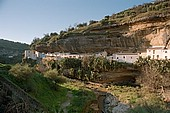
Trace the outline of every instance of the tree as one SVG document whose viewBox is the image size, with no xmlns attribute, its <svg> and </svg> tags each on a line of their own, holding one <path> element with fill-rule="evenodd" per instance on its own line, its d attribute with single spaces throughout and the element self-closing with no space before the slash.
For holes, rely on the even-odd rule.
<svg viewBox="0 0 170 113">
<path fill-rule="evenodd" d="M 77 25 L 78 28 L 82 27 L 87 26 L 87 23 L 81 23 Z"/>
<path fill-rule="evenodd" d="M 98 22 L 99 21 L 91 20 L 89 21 L 89 25 L 91 25 Z"/>
<path fill-rule="evenodd" d="M 81 60 L 73 58 L 67 58 L 63 59 L 60 63 L 62 68 L 63 67 L 64 69 L 77 68 L 81 68 Z"/>
</svg>

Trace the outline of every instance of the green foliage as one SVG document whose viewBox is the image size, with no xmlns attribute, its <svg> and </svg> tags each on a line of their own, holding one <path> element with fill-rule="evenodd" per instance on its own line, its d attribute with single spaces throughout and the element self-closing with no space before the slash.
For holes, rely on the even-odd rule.
<svg viewBox="0 0 170 113">
<path fill-rule="evenodd" d="M 81 66 L 81 60 L 73 58 L 64 58 L 66 59 L 62 59 L 62 61 L 60 63 L 62 68 L 66 69 L 75 68 L 80 68 Z"/>
<path fill-rule="evenodd" d="M 7 49 L 12 50 L 17 50 L 21 51 L 29 48 L 28 44 L 25 44 L 17 42 L 10 41 L 6 40 L 0 39 L 0 47 L 1 49 L 5 49 L 9 50 Z"/>
<path fill-rule="evenodd" d="M 32 67 L 36 65 L 37 64 L 36 60 L 34 60 L 30 58 L 25 58 L 27 59 L 22 59 L 22 64 L 27 64 Z"/>
<path fill-rule="evenodd" d="M 33 73 L 34 72 L 32 68 L 27 65 L 29 64 L 20 65 L 22 64 L 17 64 L 13 66 L 11 66 L 13 67 L 9 70 L 10 74 L 14 75 L 15 77 L 21 80 L 27 80 Z"/>
<path fill-rule="evenodd" d="M 50 79 L 54 80 L 58 77 L 56 76 L 59 76 L 59 74 L 57 70 L 55 69 L 51 70 L 49 70 L 44 73 L 44 77 L 46 77 Z"/>
<path fill-rule="evenodd" d="M 94 81 L 99 78 L 100 73 L 110 71 L 112 71 L 127 67 L 127 65 L 126 63 L 122 63 L 114 61 L 109 62 L 106 58 L 102 57 L 84 57 L 82 60 L 78 59 L 71 58 L 67 58 L 63 59 L 57 63 L 56 61 L 56 63 L 60 65 L 61 68 L 59 69 L 60 71 L 63 75 L 68 77 L 77 79 L 82 80 Z"/>
<path fill-rule="evenodd" d="M 152 106 L 144 105 L 142 106 L 138 106 L 133 109 L 129 110 L 128 113 L 169 113 L 170 111 L 169 110 L 165 110 L 161 108 L 159 107 L 161 106 Z"/>
<path fill-rule="evenodd" d="M 90 99 L 94 99 L 95 97 L 92 91 L 87 90 L 86 88 L 81 88 L 85 85 L 81 83 L 77 81 L 78 82 L 68 82 L 60 84 L 55 84 L 55 85 L 48 81 L 49 80 L 42 75 L 43 74 L 38 73 L 34 73 L 32 77 L 31 75 L 30 77 L 27 81 L 19 82 L 18 79 L 14 79 L 14 76 L 8 75 L 2 75 L 4 76 L 22 88 L 30 94 L 40 102 L 47 109 L 49 113 L 54 113 L 58 111 L 61 107 L 61 104 L 68 100 L 67 93 L 69 91 L 73 92 L 73 96 L 71 97 L 70 98 L 71 103 L 68 109 L 69 111 L 73 111 L 74 108 L 77 113 L 80 113 L 84 106 L 85 106 L 86 102 L 90 100 Z M 51 87 L 53 87 L 56 86 L 57 88 L 57 90 L 52 90 Z M 31 89 L 30 91 L 24 89 L 27 88 Z M 78 103 L 82 104 L 79 106 L 77 106 Z"/>
<path fill-rule="evenodd" d="M 103 19 L 100 21 L 101 25 L 108 25 L 109 21 L 107 19 Z"/>
<path fill-rule="evenodd" d="M 0 70 L 6 70 L 7 71 L 11 69 L 11 65 L 5 64 L 0 63 Z"/>
<path fill-rule="evenodd" d="M 87 26 L 87 23 L 81 23 L 76 26 L 79 28 Z"/>
<path fill-rule="evenodd" d="M 1 39 L 0 40 L 0 52 L 1 50 L 0 55 L 0 63 L 9 64 L 13 64 L 20 63 L 22 60 L 23 54 L 24 50 L 29 49 L 29 45 L 20 43 L 18 42 L 14 42 Z"/>
<path fill-rule="evenodd" d="M 155 69 L 157 72 L 161 74 L 170 73 L 170 60 L 154 60 L 149 58 L 151 57 L 143 58 L 140 57 L 134 64 L 138 67 L 143 67 L 147 66 L 151 69 Z"/>
<path fill-rule="evenodd" d="M 44 77 L 48 78 L 54 82 L 55 84 L 58 83 L 62 83 L 66 82 L 66 78 L 60 75 L 58 71 L 55 69 L 51 70 L 49 70 L 44 73 Z"/>
<path fill-rule="evenodd" d="M 89 21 L 89 25 L 91 25 L 98 22 L 99 21 L 91 20 Z"/>
<path fill-rule="evenodd" d="M 5 64 L 0 63 L 0 74 L 8 74 L 8 71 L 11 69 L 11 65 Z"/>
</svg>

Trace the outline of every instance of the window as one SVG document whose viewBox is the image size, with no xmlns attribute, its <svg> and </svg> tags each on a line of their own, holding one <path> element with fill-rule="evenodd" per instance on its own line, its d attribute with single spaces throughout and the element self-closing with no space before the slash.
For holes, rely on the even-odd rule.
<svg viewBox="0 0 170 113">
<path fill-rule="evenodd" d="M 116 58 L 119 59 L 119 57 Z"/>
<path fill-rule="evenodd" d="M 155 56 L 153 54 L 153 60 Z"/>
<path fill-rule="evenodd" d="M 153 50 L 153 54 L 155 54 L 155 50 Z"/>
<path fill-rule="evenodd" d="M 165 56 L 165 59 L 167 59 L 167 56 Z"/>
<path fill-rule="evenodd" d="M 131 58 L 132 60 L 132 57 Z"/>
<path fill-rule="evenodd" d="M 151 50 L 148 51 L 151 52 Z"/>
<path fill-rule="evenodd" d="M 167 51 L 164 52 L 167 53 Z"/>
<path fill-rule="evenodd" d="M 159 59 L 159 55 L 157 55 L 157 59 Z"/>
<path fill-rule="evenodd" d="M 122 57 L 125 59 L 125 56 Z"/>
</svg>

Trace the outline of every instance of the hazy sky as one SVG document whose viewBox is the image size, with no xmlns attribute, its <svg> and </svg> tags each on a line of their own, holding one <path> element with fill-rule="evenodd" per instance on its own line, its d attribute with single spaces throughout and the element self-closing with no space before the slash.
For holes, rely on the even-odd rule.
<svg viewBox="0 0 170 113">
<path fill-rule="evenodd" d="M 58 32 L 64 30 L 70 26 L 74 26 L 76 23 L 80 23 L 87 22 L 90 20 L 99 20 L 103 18 L 107 15 L 111 15 L 114 13 L 116 13 L 128 8 L 141 4 L 153 1 L 154 0 L 0 0 L 0 38 L 1 38 L 14 41 L 26 43 L 30 44 L 32 40 L 36 37 L 43 37 L 45 33 Z"/>
</svg>

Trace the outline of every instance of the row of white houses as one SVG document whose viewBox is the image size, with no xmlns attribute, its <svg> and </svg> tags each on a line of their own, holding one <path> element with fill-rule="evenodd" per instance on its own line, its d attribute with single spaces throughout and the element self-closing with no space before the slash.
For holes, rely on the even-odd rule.
<svg viewBox="0 0 170 113">
<path fill-rule="evenodd" d="M 34 60 L 41 59 L 48 59 L 59 60 L 63 58 L 78 58 L 80 59 L 86 56 L 93 56 L 98 57 L 102 56 L 106 58 L 111 61 L 112 60 L 114 60 L 119 62 L 134 63 L 139 57 L 146 58 L 144 57 L 149 57 L 149 55 L 151 59 L 159 59 L 157 60 L 164 59 L 170 59 L 170 49 L 166 49 L 162 46 L 163 47 L 159 46 L 159 47 L 154 46 L 149 48 L 145 51 L 147 52 L 139 53 L 116 53 L 109 56 L 108 56 L 106 51 L 98 53 L 92 54 L 79 54 L 63 53 L 56 52 L 54 53 L 48 53 L 46 54 L 42 53 L 32 50 L 25 50 L 25 54 L 24 58 L 30 58 Z"/>
</svg>

